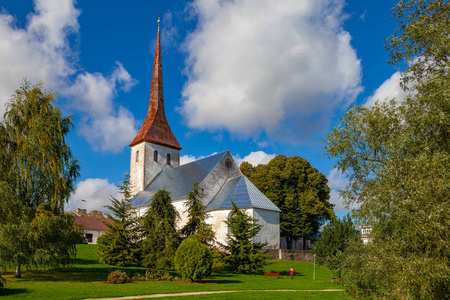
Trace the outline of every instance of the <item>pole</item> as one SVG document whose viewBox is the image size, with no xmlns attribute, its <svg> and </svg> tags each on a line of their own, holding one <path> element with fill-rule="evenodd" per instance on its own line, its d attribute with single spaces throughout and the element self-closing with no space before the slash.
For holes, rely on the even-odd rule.
<svg viewBox="0 0 450 300">
<path fill-rule="evenodd" d="M 314 253 L 314 264 L 313 277 L 313 282 L 315 279 L 315 260 L 316 256 Z"/>
</svg>

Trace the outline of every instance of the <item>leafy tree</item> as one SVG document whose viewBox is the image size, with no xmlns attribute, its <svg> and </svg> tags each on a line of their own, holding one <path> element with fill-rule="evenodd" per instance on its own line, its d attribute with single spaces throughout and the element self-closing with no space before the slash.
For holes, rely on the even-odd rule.
<svg viewBox="0 0 450 300">
<path fill-rule="evenodd" d="M 0 203 L 0 260 L 4 263 L 14 264 L 16 269 L 15 276 L 21 278 L 21 265 L 60 266 L 69 263 L 69 254 L 75 252 L 75 237 L 64 235 L 74 229 L 74 220 L 63 214 L 64 206 L 74 188 L 74 183 L 79 174 L 78 161 L 73 158 L 70 148 L 64 141 L 72 126 L 71 118 L 62 116 L 59 108 L 53 106 L 55 94 L 43 91 L 42 82 L 33 86 L 25 80 L 8 102 L 4 119 L 0 124 L 0 195 L 2 199 Z M 43 227 L 35 226 L 44 220 Z M 82 234 L 75 231 L 80 239 Z M 62 246 L 62 241 L 67 243 Z"/>
<path fill-rule="evenodd" d="M 201 243 L 194 237 L 189 237 L 183 241 L 178 248 L 175 255 L 175 267 L 177 271 L 182 277 L 182 279 L 187 280 L 196 281 L 200 281 L 211 274 L 213 261 L 212 255 L 210 250 L 205 244 Z"/>
<path fill-rule="evenodd" d="M 154 196 L 147 212 L 143 219 L 143 226 L 145 239 L 142 244 L 143 258 L 143 265 L 149 268 L 169 269 L 173 269 L 175 253 L 180 241 L 180 237 L 175 226 L 176 221 L 180 216 L 172 204 L 171 201 L 170 193 L 163 189 L 158 191 Z"/>
<path fill-rule="evenodd" d="M 123 197 L 121 200 L 111 197 L 111 205 L 105 207 L 113 212 L 114 216 L 107 214 L 108 219 L 112 220 L 112 222 L 101 220 L 108 228 L 107 232 L 98 239 L 98 249 L 101 260 L 108 264 L 121 267 L 130 266 L 135 266 L 140 265 L 140 235 L 139 220 L 136 216 L 135 210 L 132 208 L 131 203 L 132 196 L 130 190 L 129 174 L 127 174 L 119 187 L 119 190 Z"/>
<path fill-rule="evenodd" d="M 450 183 L 450 74 L 449 48 L 450 24 L 449 19 L 450 3 L 442 1 L 400 1 L 393 10 L 400 24 L 394 36 L 389 39 L 388 47 L 391 51 L 391 63 L 396 64 L 404 60 L 414 59 L 404 74 L 403 80 L 404 88 L 416 92 L 402 101 L 391 100 L 371 107 L 353 107 L 326 140 L 325 150 L 329 156 L 336 159 L 336 166 L 349 177 L 349 185 L 343 193 L 350 203 L 358 202 L 361 206 L 356 216 L 372 226 L 371 243 L 364 247 L 357 244 L 351 244 L 342 262 L 343 282 L 354 297 L 382 297 L 424 299 L 444 299 L 450 296 L 450 205 L 449 201 Z"/>
<path fill-rule="evenodd" d="M 90 211 L 87 215 L 89 217 L 93 217 L 98 219 L 105 218 L 105 217 L 102 211 L 94 210 Z"/>
<path fill-rule="evenodd" d="M 287 157 L 284 155 L 278 155 L 266 165 L 259 165 L 254 167 L 247 162 L 242 163 L 240 168 L 244 175 L 248 177 L 271 201 L 281 209 L 280 218 L 280 224 L 281 236 L 286 238 L 288 250 L 292 247 L 292 243 L 300 239 L 316 234 L 323 223 L 327 220 L 334 218 L 333 205 L 328 202 L 330 189 L 327 185 L 327 180 L 325 176 L 316 169 L 307 161 L 299 156 Z M 303 246 L 307 243 L 303 242 Z"/>
<path fill-rule="evenodd" d="M 198 183 L 194 181 L 193 191 L 189 193 L 186 201 L 184 204 L 186 211 L 184 212 L 188 214 L 188 221 L 186 225 L 181 229 L 181 236 L 188 237 L 192 235 L 196 235 L 199 242 L 209 245 L 213 243 L 215 239 L 215 235 L 212 229 L 212 225 L 206 223 L 206 219 L 209 218 L 209 214 L 206 213 L 206 206 L 202 204 L 203 195 L 202 191 Z"/>
<path fill-rule="evenodd" d="M 229 263 L 231 270 L 236 273 L 242 273 L 246 274 L 251 273 L 259 273 L 266 262 L 268 255 L 261 252 L 266 245 L 265 243 L 254 242 L 254 238 L 262 228 L 262 225 L 258 224 L 256 219 L 252 218 L 246 214 L 244 209 L 239 209 L 233 201 L 232 203 L 233 207 L 227 220 L 223 221 L 226 223 L 230 233 L 226 236 L 226 245 L 222 245 L 226 252 L 225 261 Z"/>
<path fill-rule="evenodd" d="M 313 251 L 317 258 L 318 262 L 326 265 L 333 269 L 336 269 L 340 260 L 340 256 L 348 246 L 350 242 L 361 237 L 355 232 L 355 228 L 350 216 L 349 214 L 341 220 L 338 218 L 333 220 L 324 227 L 320 238 L 315 242 Z"/>
</svg>

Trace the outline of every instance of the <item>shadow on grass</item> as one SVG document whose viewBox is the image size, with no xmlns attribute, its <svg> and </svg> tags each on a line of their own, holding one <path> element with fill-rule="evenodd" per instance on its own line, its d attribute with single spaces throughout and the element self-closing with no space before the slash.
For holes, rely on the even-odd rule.
<svg viewBox="0 0 450 300">
<path fill-rule="evenodd" d="M 24 293 L 28 293 L 29 292 L 25 289 L 17 289 L 4 288 L 0 289 L 0 296 L 8 296 L 20 294 Z"/>
</svg>

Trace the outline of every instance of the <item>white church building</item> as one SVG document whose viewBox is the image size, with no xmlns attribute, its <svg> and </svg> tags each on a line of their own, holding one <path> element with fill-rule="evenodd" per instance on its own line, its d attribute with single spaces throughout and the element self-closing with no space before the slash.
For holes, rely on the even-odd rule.
<svg viewBox="0 0 450 300">
<path fill-rule="evenodd" d="M 224 243 L 228 230 L 227 226 L 224 222 L 230 214 L 232 206 L 232 201 L 240 208 L 245 209 L 247 214 L 257 220 L 263 227 L 254 241 L 268 243 L 268 247 L 278 249 L 280 245 L 280 209 L 274 204 L 243 175 L 230 152 L 226 151 L 180 166 L 180 153 L 181 147 L 171 129 L 165 115 L 164 103 L 159 20 L 149 105 L 146 117 L 138 133 L 131 143 L 130 180 L 133 195 L 132 206 L 137 209 L 138 215 L 142 216 L 146 213 L 154 195 L 159 190 L 164 189 L 170 192 L 172 203 L 181 216 L 177 224 L 179 230 L 187 221 L 184 204 L 187 198 L 188 193 L 192 191 L 194 182 L 198 182 L 203 192 L 203 202 L 210 217 L 206 220 L 213 228 L 217 242 Z"/>
</svg>

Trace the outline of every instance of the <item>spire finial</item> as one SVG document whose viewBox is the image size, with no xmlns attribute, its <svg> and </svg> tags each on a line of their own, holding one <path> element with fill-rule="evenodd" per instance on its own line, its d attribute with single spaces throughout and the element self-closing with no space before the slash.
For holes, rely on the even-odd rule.
<svg viewBox="0 0 450 300">
<path fill-rule="evenodd" d="M 157 15 L 158 13 L 158 22 L 157 20 L 158 26 L 158 32 L 160 29 L 160 15 L 161 15 L 158 11 Z"/>
</svg>

